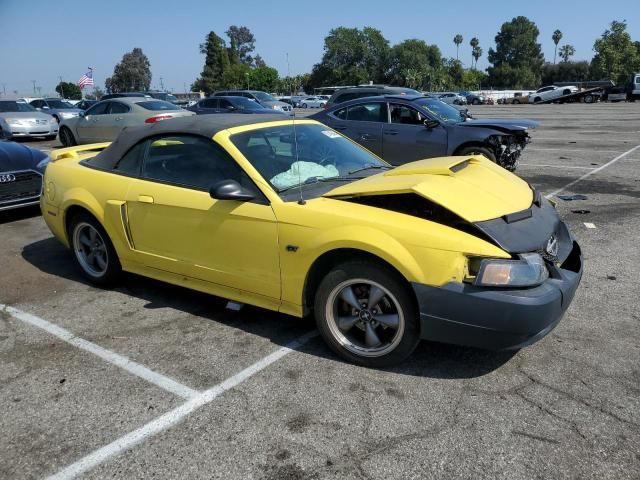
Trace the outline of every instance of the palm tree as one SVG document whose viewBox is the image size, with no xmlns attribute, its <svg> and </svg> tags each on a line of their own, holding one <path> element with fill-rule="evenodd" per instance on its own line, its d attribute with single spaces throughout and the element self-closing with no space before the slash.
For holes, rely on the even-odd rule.
<svg viewBox="0 0 640 480">
<path fill-rule="evenodd" d="M 571 56 L 575 55 L 575 49 L 572 45 L 566 44 L 567 45 L 563 45 L 560 49 L 560 55 L 563 60 L 563 62 L 568 62 Z"/>
<path fill-rule="evenodd" d="M 477 63 L 478 59 L 482 56 L 483 52 L 482 48 L 478 45 L 472 49 L 472 56 L 475 60 L 475 68 L 477 68 Z"/>
<path fill-rule="evenodd" d="M 554 65 L 556 62 L 558 45 L 563 36 L 562 32 L 559 30 L 555 30 L 552 36 L 552 39 L 555 45 L 554 58 Z"/>
<path fill-rule="evenodd" d="M 479 40 L 475 37 L 473 37 L 470 41 L 470 45 L 472 48 L 472 69 L 473 67 L 473 58 L 475 58 L 474 55 L 474 49 L 476 49 L 477 48 L 479 44 Z"/>
<path fill-rule="evenodd" d="M 463 42 L 463 36 L 460 34 L 456 34 L 453 40 L 453 41 L 456 46 L 456 57 L 457 61 L 459 59 L 458 56 L 459 45 Z"/>
</svg>

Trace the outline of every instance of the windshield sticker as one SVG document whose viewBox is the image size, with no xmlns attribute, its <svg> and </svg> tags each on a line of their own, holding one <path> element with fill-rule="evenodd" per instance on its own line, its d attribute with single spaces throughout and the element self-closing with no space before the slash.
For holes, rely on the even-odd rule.
<svg viewBox="0 0 640 480">
<path fill-rule="evenodd" d="M 326 136 L 330 138 L 339 138 L 340 136 L 339 134 L 333 131 L 326 130 L 322 130 L 322 133 Z"/>
</svg>

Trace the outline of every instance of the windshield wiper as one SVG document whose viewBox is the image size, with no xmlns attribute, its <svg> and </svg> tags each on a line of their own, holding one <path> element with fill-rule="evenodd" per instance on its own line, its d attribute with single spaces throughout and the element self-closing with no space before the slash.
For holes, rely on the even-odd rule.
<svg viewBox="0 0 640 480">
<path fill-rule="evenodd" d="M 282 193 L 294 189 L 321 182 L 340 181 L 351 181 L 355 180 L 360 179 L 359 177 L 355 178 L 354 177 L 342 176 L 325 177 L 319 176 L 313 176 L 308 178 L 303 182 L 301 184 L 297 184 L 282 188 L 277 190 L 277 193 Z"/>
<path fill-rule="evenodd" d="M 367 165 L 362 167 L 348 172 L 349 175 L 351 175 L 358 172 L 370 169 L 390 169 L 394 168 L 394 167 L 387 165 L 373 164 L 369 164 Z"/>
</svg>

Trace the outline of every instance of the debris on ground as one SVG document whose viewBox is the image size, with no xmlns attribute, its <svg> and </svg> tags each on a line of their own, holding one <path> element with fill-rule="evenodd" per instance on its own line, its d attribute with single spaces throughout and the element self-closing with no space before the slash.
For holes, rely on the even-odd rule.
<svg viewBox="0 0 640 480">
<path fill-rule="evenodd" d="M 580 194 L 566 194 L 564 195 L 555 195 L 559 198 L 565 201 L 583 200 L 587 200 L 588 198 L 587 196 Z"/>
</svg>

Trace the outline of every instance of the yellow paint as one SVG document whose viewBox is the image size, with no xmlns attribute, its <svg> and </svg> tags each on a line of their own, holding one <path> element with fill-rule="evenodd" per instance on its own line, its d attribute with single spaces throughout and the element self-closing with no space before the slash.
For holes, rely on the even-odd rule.
<svg viewBox="0 0 640 480">
<path fill-rule="evenodd" d="M 50 229 L 65 245 L 69 245 L 65 226 L 70 208 L 80 207 L 88 211 L 101 222 L 115 247 L 124 270 L 238 301 L 299 316 L 303 314 L 304 287 L 311 267 L 320 256 L 338 249 L 359 250 L 375 256 L 393 266 L 409 281 L 439 286 L 451 281 L 461 282 L 467 274 L 467 256 L 510 258 L 509 254 L 489 243 L 458 230 L 415 217 L 350 202 L 351 196 L 413 192 L 445 206 L 469 221 L 485 220 L 528 208 L 533 196 L 526 183 L 482 157 L 447 157 L 416 162 L 336 188 L 323 197 L 308 200 L 304 205 L 283 201 L 229 140 L 234 133 L 272 126 L 291 124 L 291 119 L 239 127 L 219 132 L 213 138 L 240 164 L 269 200 L 269 205 L 214 200 L 205 192 L 128 177 L 88 168 L 78 163 L 108 144 L 67 148 L 52 153 L 54 160 L 47 168 L 44 181 L 57 193 L 40 200 L 44 218 Z M 466 167 L 454 172 L 451 167 L 468 160 Z M 298 123 L 316 123 L 309 119 Z M 287 246 L 298 247 L 294 253 Z"/>
</svg>

